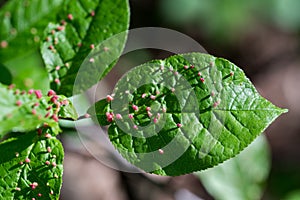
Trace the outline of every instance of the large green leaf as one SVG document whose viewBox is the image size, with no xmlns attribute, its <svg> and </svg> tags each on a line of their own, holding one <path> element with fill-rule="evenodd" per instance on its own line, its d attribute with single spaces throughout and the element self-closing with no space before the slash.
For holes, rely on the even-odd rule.
<svg viewBox="0 0 300 200">
<path fill-rule="evenodd" d="M 35 132 L 30 132 L 8 140 L 0 144 L 0 174 L 1 178 L 0 183 L 0 198 L 8 200 L 23 199 L 58 199 L 62 183 L 63 161 L 64 152 L 61 143 L 55 138 L 47 138 L 38 136 Z"/>
<path fill-rule="evenodd" d="M 41 52 L 49 74 L 51 84 L 51 88 L 67 96 L 72 96 L 74 88 L 74 93 L 78 93 L 82 90 L 87 89 L 105 76 L 121 53 L 125 43 L 126 35 L 125 31 L 129 28 L 129 9 L 128 0 L 118 0 L 114 1 L 106 0 L 91 0 L 87 1 L 77 0 L 71 0 L 60 13 L 59 18 L 63 23 L 50 23 L 46 29 L 44 35 L 45 40 L 41 45 Z M 76 77 L 79 79 L 74 87 Z M 81 66 L 85 69 L 78 72 Z M 114 39 L 110 38 L 114 35 Z"/>
<path fill-rule="evenodd" d="M 11 0 L 2 7 L 0 11 L 0 28 L 0 59 L 3 64 L 7 61 L 33 50 L 37 49 L 44 29 L 50 21 L 56 19 L 56 14 L 64 1 L 62 0 Z"/>
<path fill-rule="evenodd" d="M 206 170 L 202 172 L 197 172 L 196 175 L 200 177 L 201 180 L 205 187 L 208 191 L 215 199 L 222 200 L 239 200 L 243 199 L 246 200 L 250 200 L 261 199 L 265 182 L 268 176 L 270 168 L 270 155 L 266 138 L 262 135 L 263 136 L 258 137 L 254 142 L 236 157 L 214 168 Z"/>
<path fill-rule="evenodd" d="M 132 70 L 118 82 L 112 96 L 108 96 L 106 104 L 103 100 L 90 108 L 88 112 L 103 125 L 111 124 L 108 130 L 109 137 L 112 143 L 127 160 L 145 171 L 163 175 L 179 175 L 201 170 L 214 166 L 236 155 L 252 142 L 273 121 L 281 114 L 287 111 L 275 106 L 259 95 L 250 81 L 246 77 L 242 70 L 227 60 L 200 53 L 185 54 L 173 56 L 165 60 L 159 60 L 150 62 L 137 67 Z"/>
<path fill-rule="evenodd" d="M 40 91 L 33 90 L 27 91 L 21 91 L 17 89 L 13 89 L 12 86 L 5 86 L 0 84 L 0 107 L 1 111 L 0 116 L 0 139 L 7 133 L 12 131 L 15 132 L 25 132 L 37 129 L 40 126 L 46 123 L 50 127 L 51 127 L 55 136 L 60 130 L 58 124 L 58 118 L 66 118 L 77 119 L 77 115 L 75 110 L 73 106 L 70 101 L 63 96 L 52 95 L 46 96 L 47 95 L 42 95 Z"/>
</svg>

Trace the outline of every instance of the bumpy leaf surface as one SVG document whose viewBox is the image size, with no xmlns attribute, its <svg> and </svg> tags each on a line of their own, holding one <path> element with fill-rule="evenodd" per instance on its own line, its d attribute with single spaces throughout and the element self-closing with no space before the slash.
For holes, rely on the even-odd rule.
<svg viewBox="0 0 300 200">
<path fill-rule="evenodd" d="M 145 171 L 163 175 L 179 175 L 201 170 L 212 167 L 236 155 L 246 147 L 275 120 L 278 116 L 286 111 L 275 106 L 259 95 L 255 88 L 241 69 L 227 60 L 200 53 L 189 53 L 191 54 L 176 55 L 164 60 L 156 60 L 137 67 L 130 71 L 118 82 L 112 95 L 93 106 L 88 111 L 94 119 L 99 121 L 100 125 L 109 125 L 108 132 L 110 140 L 124 158 Z"/>
<path fill-rule="evenodd" d="M 44 29 L 50 21 L 55 19 L 56 15 L 64 1 L 62 0 L 44 0 L 40 1 L 34 0 L 11 0 L 2 7 L 0 11 L 0 28 L 0 59 L 2 63 L 4 63 L 9 60 L 13 59 L 18 56 L 28 53 L 28 51 L 37 50 Z"/>
<path fill-rule="evenodd" d="M 17 199 L 58 199 L 62 182 L 63 164 L 63 160 L 64 152 L 61 143 L 55 138 L 48 138 L 38 136 L 35 131 L 24 134 L 18 134 L 18 136 L 0 143 L 0 174 L 1 178 L 0 183 L 0 199 L 14 200 Z"/>
<path fill-rule="evenodd" d="M 87 1 L 79 0 L 71 0 L 60 13 L 59 18 L 60 23 L 50 23 L 46 29 L 44 35 L 44 41 L 41 45 L 41 52 L 48 71 L 51 84 L 51 88 L 58 92 L 67 96 L 72 96 L 74 88 L 74 94 L 78 93 L 83 90 L 87 89 L 96 83 L 105 76 L 121 53 L 126 40 L 126 33 L 121 33 L 128 29 L 129 21 L 129 6 L 127 0 L 118 0 L 114 1 L 106 0 L 91 0 Z M 107 39 L 119 33 L 121 34 L 107 41 Z M 81 66 L 85 66 L 83 70 L 79 70 Z M 78 81 L 74 82 L 77 77 Z M 76 82 L 76 87 L 73 86 Z"/>
<path fill-rule="evenodd" d="M 25 132 L 37 129 L 45 124 L 52 128 L 52 134 L 55 135 L 60 131 L 60 129 L 57 122 L 58 118 L 64 118 L 77 119 L 77 114 L 71 102 L 65 97 L 61 95 L 54 95 L 50 96 L 42 95 L 40 91 L 36 90 L 25 91 L 21 91 L 17 89 L 13 89 L 12 86 L 7 86 L 0 84 L 0 111 L 1 109 L 0 118 L 0 139 L 7 133 L 12 132 Z"/>
</svg>

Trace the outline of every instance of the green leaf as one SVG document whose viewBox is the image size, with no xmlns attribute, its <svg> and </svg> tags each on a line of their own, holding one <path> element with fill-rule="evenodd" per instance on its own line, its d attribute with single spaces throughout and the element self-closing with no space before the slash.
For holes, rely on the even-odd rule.
<svg viewBox="0 0 300 200">
<path fill-rule="evenodd" d="M 129 6 L 127 0 L 121 0 L 113 1 L 107 0 L 87 1 L 71 0 L 60 13 L 60 18 L 63 23 L 50 23 L 44 33 L 45 40 L 41 45 L 41 52 L 47 69 L 49 74 L 51 84 L 51 88 L 58 92 L 67 96 L 72 96 L 74 90 L 75 94 L 87 89 L 96 83 L 107 74 L 121 54 L 126 40 L 126 32 L 124 33 L 128 28 L 129 22 Z M 77 76 L 78 81 L 74 82 Z M 79 69 L 83 66 L 84 70 Z"/>
<path fill-rule="evenodd" d="M 13 78 L 12 83 L 14 83 L 15 84 L 17 88 L 27 90 L 31 89 L 31 88 L 43 90 L 41 91 L 46 92 L 50 89 L 48 75 L 44 67 L 40 53 L 36 50 L 25 55 L 9 61 L 5 63 L 5 64 L 12 74 Z"/>
<path fill-rule="evenodd" d="M 268 176 L 270 168 L 270 154 L 267 141 L 264 136 L 260 136 L 240 154 L 236 157 L 214 168 L 201 172 L 197 172 L 196 174 L 200 179 L 203 184 L 208 191 L 215 199 L 224 200 L 229 200 L 252 199 L 250 200 L 261 199 L 263 192 L 263 186 Z"/>
<path fill-rule="evenodd" d="M 286 111 L 275 106 L 259 95 L 253 85 L 245 76 L 242 70 L 227 60 L 200 53 L 190 53 L 186 54 L 173 56 L 165 60 L 157 60 L 138 66 L 126 74 L 117 84 L 112 96 L 108 96 L 108 107 L 101 101 L 87 111 L 95 120 L 104 125 L 109 121 L 110 125 L 108 131 L 109 137 L 112 143 L 127 160 L 145 171 L 163 175 L 179 175 L 201 170 L 212 167 L 236 155 L 246 147 L 275 120 L 278 116 Z M 106 120 L 102 117 L 105 112 Z"/>
<path fill-rule="evenodd" d="M 108 104 L 106 99 L 105 99 L 98 101 L 96 104 L 89 108 L 88 113 L 93 114 L 92 117 L 99 122 L 101 126 L 105 126 L 110 124 L 109 120 L 108 122 L 107 120 L 106 113 L 110 112 L 110 105 Z M 96 111 L 96 113 L 94 112 L 92 111 Z"/>
<path fill-rule="evenodd" d="M 12 82 L 12 76 L 9 70 L 4 65 L 0 63 L 0 83 L 7 85 L 11 84 Z"/>
<path fill-rule="evenodd" d="M 59 118 L 68 119 L 76 120 L 78 119 L 78 115 L 76 110 L 74 106 L 71 101 L 64 96 L 63 95 L 59 95 L 58 98 L 59 101 L 61 102 L 62 106 L 60 106 L 60 111 L 59 109 L 58 116 Z"/>
<path fill-rule="evenodd" d="M 5 141 L 0 144 L 0 174 L 1 178 L 0 183 L 0 195 L 1 199 L 13 200 L 18 199 L 58 199 L 62 183 L 63 163 L 63 158 L 64 154 L 62 144 L 55 138 L 51 138 L 47 139 L 37 136 L 36 132 L 30 132 Z"/>
<path fill-rule="evenodd" d="M 295 190 L 288 193 L 283 199 L 286 200 L 299 200 L 300 198 L 300 190 L 298 189 L 299 190 Z"/>
<path fill-rule="evenodd" d="M 58 118 L 66 118 L 77 119 L 77 114 L 71 102 L 63 96 L 55 96 L 57 95 L 49 96 L 43 96 L 40 91 L 33 90 L 27 91 L 21 91 L 17 89 L 13 89 L 12 85 L 7 87 L 0 84 L 0 107 L 1 111 L 0 116 L 0 139 L 7 133 L 12 132 L 25 132 L 37 129 L 38 128 L 45 124 L 50 127 L 51 127 L 54 135 L 58 134 L 60 131 L 58 124 Z"/>
<path fill-rule="evenodd" d="M 4 63 L 9 60 L 13 59 L 37 48 L 39 44 L 41 37 L 43 33 L 42 32 L 48 23 L 52 20 L 56 18 L 56 13 L 59 9 L 64 1 L 62 0 L 45 0 L 41 1 L 27 0 L 11 0 L 2 7 L 0 11 L 0 18 L 2 19 L 0 22 L 0 43 L 1 41 L 0 50 L 0 60 Z"/>
</svg>

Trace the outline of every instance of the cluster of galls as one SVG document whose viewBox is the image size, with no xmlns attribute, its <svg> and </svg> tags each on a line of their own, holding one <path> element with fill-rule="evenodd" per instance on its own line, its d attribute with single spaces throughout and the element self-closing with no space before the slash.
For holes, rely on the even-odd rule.
<svg viewBox="0 0 300 200">
<path fill-rule="evenodd" d="M 56 155 L 52 155 L 51 152 L 52 152 L 52 148 L 48 146 L 45 150 L 45 153 L 49 154 L 49 159 L 53 161 L 50 162 L 48 159 L 44 164 L 47 166 L 51 166 L 53 168 L 55 168 L 57 165 L 55 161 L 56 157 Z M 31 165 L 31 159 L 27 157 L 23 160 L 22 160 L 18 163 L 24 168 L 29 167 L 27 168 L 32 169 L 33 166 L 29 166 Z M 39 186 L 38 182 L 32 182 L 28 184 L 28 186 L 32 191 L 38 189 L 39 187 Z M 57 179 L 59 177 L 55 172 L 53 176 L 53 177 Z M 41 197 L 44 195 L 41 193 L 37 193 L 37 197 Z M 21 156 L 20 155 L 17 151 L 15 154 L 15 155 L 17 158 Z M 15 190 L 17 191 L 21 191 L 21 189 L 20 187 L 16 187 Z M 45 183 L 47 184 L 44 186 L 42 187 L 48 187 L 50 186 L 49 183 Z M 54 193 L 51 189 L 49 195 L 53 195 Z M 36 198 L 31 198 L 34 199 Z"/>
<path fill-rule="evenodd" d="M 124 117 L 120 114 L 119 113 L 115 114 L 112 112 L 106 112 L 106 120 L 111 123 L 114 120 L 122 120 L 123 118 Z M 134 120 L 134 117 L 135 115 L 140 109 L 137 105 L 133 104 L 131 106 L 133 113 L 129 113 L 128 116 L 128 117 L 130 120 Z M 155 95 L 143 93 L 140 97 L 144 99 L 148 96 L 151 100 L 155 100 L 156 98 L 156 96 Z M 151 111 L 151 107 L 147 106 L 145 109 L 145 111 L 150 120 L 152 118 L 153 114 Z M 153 123 L 156 125 L 161 117 L 161 114 L 157 112 L 153 118 Z M 114 100 L 113 95 L 107 95 L 106 99 L 108 103 L 109 103 Z M 164 114 L 168 110 L 164 107 L 162 107 L 161 110 Z M 132 128 L 138 130 L 138 127 L 135 123 Z M 183 124 L 179 123 L 176 126 L 181 129 L 182 125 Z M 124 93 L 129 94 L 129 90 Z M 161 94 L 159 93 L 161 92 L 157 92 L 157 95 Z"/>
<path fill-rule="evenodd" d="M 55 91 L 51 90 L 48 91 L 47 96 L 43 96 L 41 91 L 32 89 L 28 90 L 27 92 L 16 89 L 14 92 L 16 99 L 15 105 L 19 107 L 23 106 L 27 108 L 31 109 L 29 114 L 36 116 L 39 120 L 44 121 L 43 125 L 39 128 L 37 130 L 38 135 L 42 135 L 44 132 L 47 139 L 48 138 L 52 136 L 48 133 L 49 127 L 48 123 L 49 119 L 54 121 L 57 122 L 59 121 L 59 113 L 62 107 L 63 106 L 67 106 L 70 102 L 66 99 L 62 99 L 60 96 L 56 95 Z M 14 85 L 10 85 L 7 89 L 12 90 L 14 87 Z M 11 116 L 6 116 L 9 117 Z"/>
<path fill-rule="evenodd" d="M 63 31 L 66 29 L 67 21 L 71 23 L 74 19 L 74 17 L 70 12 L 67 16 L 66 20 L 62 20 L 60 24 L 50 31 L 50 36 L 46 37 L 45 41 L 49 42 L 50 44 L 48 47 L 48 49 L 52 51 L 53 53 L 57 53 L 57 50 L 55 46 L 58 45 L 59 41 L 59 38 L 56 33 L 59 32 Z M 66 68 L 68 69 L 69 67 L 69 63 L 65 63 L 64 66 L 57 65 L 53 68 L 55 69 L 52 73 L 55 78 L 54 79 L 54 83 L 55 83 L 59 86 L 61 83 L 59 77 L 60 77 L 57 72 L 58 72 L 65 67 Z M 95 11 L 91 11 L 90 14 L 91 18 L 92 17 L 95 15 Z M 80 48 L 82 45 L 82 43 L 78 43 L 76 48 Z M 90 44 L 90 48 L 93 49 L 94 49 L 95 45 L 94 44 Z M 65 72 L 59 72 L 61 73 L 65 73 L 66 70 L 63 71 Z"/>
<path fill-rule="evenodd" d="M 49 105 L 46 109 L 48 111 L 46 115 L 45 116 L 46 118 L 51 116 L 51 117 L 54 121 L 58 122 L 58 118 L 59 112 L 61 108 L 61 106 L 66 106 L 70 103 L 69 102 L 67 99 L 59 100 L 59 96 L 57 95 L 56 94 L 53 90 L 49 90 L 47 96 L 50 97 L 51 97 L 49 102 L 48 103 L 53 105 Z M 53 113 L 50 112 L 52 111 Z"/>
<path fill-rule="evenodd" d="M 128 114 L 128 118 L 131 120 L 134 120 L 135 119 L 135 115 L 138 115 L 143 113 L 146 114 L 153 123 L 156 124 L 158 123 L 161 117 L 161 114 L 159 113 L 153 113 L 151 109 L 151 107 L 147 106 L 139 107 L 138 105 L 132 104 L 131 103 L 131 108 L 133 112 Z M 111 123 L 112 122 L 115 120 L 123 120 L 123 116 L 121 114 L 117 113 L 116 114 L 112 112 L 106 112 L 106 120 Z M 158 96 L 152 95 L 154 94 L 149 94 L 143 93 L 141 96 L 142 99 L 149 98 L 150 101 L 153 101 L 158 99 Z M 106 100 L 109 103 L 114 100 L 114 95 L 107 95 Z M 133 129 L 138 130 L 138 125 L 133 121 Z M 162 114 L 163 113 L 166 113 L 167 109 L 163 106 L 161 109 Z M 160 154 L 164 154 L 165 153 L 163 149 L 158 149 L 158 153 Z M 181 123 L 177 123 L 176 126 L 177 128 L 181 128 L 183 125 Z M 128 91 L 124 91 L 126 92 L 124 93 L 129 95 L 131 93 Z M 157 90 L 156 95 L 160 95 L 160 92 L 158 91 Z M 170 90 L 173 92 L 175 91 Z"/>
</svg>

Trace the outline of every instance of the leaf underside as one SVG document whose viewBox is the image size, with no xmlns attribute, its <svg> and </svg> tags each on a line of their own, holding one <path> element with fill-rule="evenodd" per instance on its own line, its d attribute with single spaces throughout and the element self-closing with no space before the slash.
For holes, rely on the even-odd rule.
<svg viewBox="0 0 300 200">
<path fill-rule="evenodd" d="M 275 120 L 278 116 L 286 111 L 275 106 L 259 95 L 254 87 L 242 70 L 227 60 L 200 53 L 191 53 L 180 55 L 176 55 L 166 59 L 153 61 L 139 66 L 127 73 L 116 85 L 112 101 L 101 100 L 88 110 L 94 120 L 98 121 L 100 125 L 110 125 L 108 131 L 109 137 L 112 143 L 126 160 L 145 171 L 161 175 L 179 175 L 201 170 L 212 167 L 236 155 L 246 147 Z M 138 110 L 132 107 L 137 106 Z"/>
<path fill-rule="evenodd" d="M 67 96 L 71 96 L 87 89 L 98 82 L 101 78 L 105 76 L 114 64 L 116 59 L 120 56 L 126 40 L 126 32 L 116 37 L 118 41 L 104 42 L 108 39 L 115 35 L 123 32 L 127 30 L 129 25 L 129 6 L 127 0 L 119 0 L 115 1 L 105 0 L 88 1 L 78 0 L 70 0 L 69 2 L 60 13 L 57 20 L 60 23 L 49 23 L 44 33 L 44 40 L 41 45 L 41 53 L 48 72 L 51 84 L 51 88 L 59 93 Z M 109 57 L 115 58 L 107 62 L 102 60 Z M 81 67 L 85 69 L 80 71 Z M 77 83 L 75 80 L 77 77 Z"/>
</svg>

